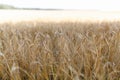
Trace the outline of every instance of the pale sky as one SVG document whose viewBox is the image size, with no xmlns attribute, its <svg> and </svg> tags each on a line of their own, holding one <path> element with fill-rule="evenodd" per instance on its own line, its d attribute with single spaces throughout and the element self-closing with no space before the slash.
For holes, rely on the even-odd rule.
<svg viewBox="0 0 120 80">
<path fill-rule="evenodd" d="M 0 5 L 1 3 L 3 4 L 7 4 L 12 5 L 18 7 L 33 8 L 47 8 L 62 9 L 79 9 L 86 10 L 84 9 L 90 10 L 88 9 L 92 10 L 90 9 L 95 10 L 119 10 L 120 12 L 120 0 L 0 0 Z"/>
</svg>

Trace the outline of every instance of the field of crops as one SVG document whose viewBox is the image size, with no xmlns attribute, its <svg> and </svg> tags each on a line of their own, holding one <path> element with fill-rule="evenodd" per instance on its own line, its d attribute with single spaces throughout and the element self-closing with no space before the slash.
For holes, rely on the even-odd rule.
<svg viewBox="0 0 120 80">
<path fill-rule="evenodd" d="M 100 21 L 104 21 L 102 20 L 109 21 L 116 21 L 120 19 L 120 12 L 118 11 L 114 12 L 116 11 L 113 12 L 109 11 L 100 11 L 92 10 L 94 11 L 80 10 L 82 11 L 74 10 L 0 10 L 0 23 L 9 22 L 13 22 L 28 21 L 32 21 L 53 22 L 69 21 L 75 22 L 77 21 L 78 23 L 78 21 L 83 22 L 90 21 L 88 22 Z"/>
<path fill-rule="evenodd" d="M 119 80 L 120 78 L 120 22 L 116 20 L 114 21 L 104 21 L 94 21 L 90 20 L 90 22 L 86 20 L 86 21 L 82 22 L 82 20 L 80 23 L 80 18 L 77 17 L 78 21 L 71 21 L 61 17 L 57 16 L 58 17 L 50 18 L 50 20 L 59 18 L 58 19 L 58 20 L 62 19 L 64 20 L 59 22 L 51 21 L 47 21 L 47 22 L 40 20 L 25 21 L 21 18 L 21 22 L 13 23 L 9 22 L 0 24 L 0 80 Z M 75 14 L 74 13 L 71 19 L 73 20 Z M 16 18 L 15 16 L 16 20 L 19 16 Z M 0 16 L 1 22 L 2 20 Z"/>
</svg>

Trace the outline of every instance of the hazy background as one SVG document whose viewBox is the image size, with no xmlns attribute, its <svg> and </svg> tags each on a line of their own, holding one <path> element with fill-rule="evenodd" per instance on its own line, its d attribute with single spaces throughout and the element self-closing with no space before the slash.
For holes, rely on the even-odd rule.
<svg viewBox="0 0 120 80">
<path fill-rule="evenodd" d="M 98 10 L 113 11 L 119 11 L 120 9 L 120 0 L 0 0 L 0 4 L 6 4 L 21 8 L 35 8 L 50 9 L 72 9 L 87 10 Z"/>
<path fill-rule="evenodd" d="M 120 0 L 0 0 L 0 23 L 3 22 L 10 22 L 27 21 L 31 20 L 33 21 L 37 20 L 38 21 L 43 21 L 47 22 L 52 21 L 56 22 L 63 21 L 100 21 L 107 20 L 112 21 L 119 20 L 120 18 Z M 4 10 L 4 9 L 8 9 L 9 10 Z M 13 9 L 15 10 L 10 10 Z"/>
</svg>

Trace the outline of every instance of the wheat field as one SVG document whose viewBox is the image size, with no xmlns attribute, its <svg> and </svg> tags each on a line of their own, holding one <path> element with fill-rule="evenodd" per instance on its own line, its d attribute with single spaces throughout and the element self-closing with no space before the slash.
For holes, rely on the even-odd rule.
<svg viewBox="0 0 120 80">
<path fill-rule="evenodd" d="M 30 21 L 22 21 L 24 22 L 12 23 L 6 23 L 0 24 L 0 80 L 120 80 L 120 26 L 120 22 L 118 21 L 88 22 L 79 22 L 81 21 L 75 22 L 66 21 L 64 22 L 52 22 Z"/>
<path fill-rule="evenodd" d="M 92 10 L 94 11 L 90 10 L 0 10 L 0 23 L 8 22 L 15 23 L 13 22 L 33 21 L 48 22 L 64 22 L 62 21 L 67 22 L 65 21 L 70 22 L 84 22 L 88 21 L 89 22 L 102 21 L 106 20 L 104 21 L 118 21 L 120 18 L 120 11 L 102 11 Z"/>
</svg>

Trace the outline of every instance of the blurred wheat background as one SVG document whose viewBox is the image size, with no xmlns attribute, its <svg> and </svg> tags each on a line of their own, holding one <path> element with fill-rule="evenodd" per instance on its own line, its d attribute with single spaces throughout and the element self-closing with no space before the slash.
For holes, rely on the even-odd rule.
<svg viewBox="0 0 120 80">
<path fill-rule="evenodd" d="M 70 22 L 94 22 L 98 21 L 96 22 L 111 21 L 119 21 L 120 17 L 120 11 L 107 11 L 91 10 L 0 10 L 0 23 L 9 22 L 13 23 L 15 22 L 32 21 L 36 22 L 35 21 L 39 22 L 37 21 L 42 22 L 67 22 L 65 21 Z"/>
<path fill-rule="evenodd" d="M 20 22 L 15 24 L 9 23 L 0 24 L 0 79 L 3 80 L 119 80 L 120 78 L 120 27 L 120 23 L 119 21 L 111 22 L 96 22 L 92 23 L 88 22 L 69 22 L 64 22 L 55 23 L 50 22 L 46 23 L 42 22 Z"/>
</svg>

